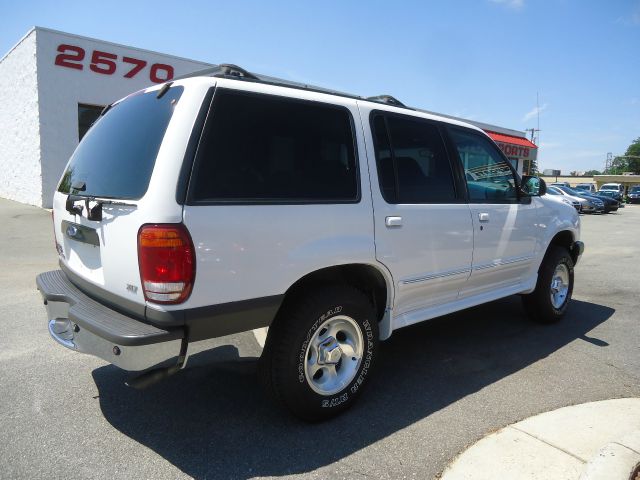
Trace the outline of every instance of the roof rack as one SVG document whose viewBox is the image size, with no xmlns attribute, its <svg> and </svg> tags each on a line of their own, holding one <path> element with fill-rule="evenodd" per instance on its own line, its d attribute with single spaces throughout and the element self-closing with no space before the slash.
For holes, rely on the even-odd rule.
<svg viewBox="0 0 640 480">
<path fill-rule="evenodd" d="M 368 97 L 365 99 L 367 100 L 379 103 L 383 103 L 397 107 L 410 108 L 405 105 L 393 96 L 386 94 L 381 95 Z"/>
<path fill-rule="evenodd" d="M 252 73 L 234 64 L 221 64 L 213 67 L 193 72 L 173 79 L 176 80 L 202 76 L 218 77 L 262 83 L 276 86 L 280 86 L 340 96 L 353 99 L 370 101 L 413 110 L 411 107 L 408 107 L 391 95 L 382 95 L 370 97 L 365 97 L 329 89 L 291 81 L 259 74 Z"/>
<path fill-rule="evenodd" d="M 177 80 L 201 76 L 222 77 L 228 77 L 238 79 L 260 80 L 257 76 L 238 66 L 233 64 L 220 64 L 220 65 L 186 74 L 176 78 L 173 80 Z"/>
</svg>

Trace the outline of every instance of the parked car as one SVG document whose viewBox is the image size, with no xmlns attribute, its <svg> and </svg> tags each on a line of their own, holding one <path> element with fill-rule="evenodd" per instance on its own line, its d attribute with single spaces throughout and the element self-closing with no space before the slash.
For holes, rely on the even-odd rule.
<svg viewBox="0 0 640 480">
<path fill-rule="evenodd" d="M 620 207 L 624 205 L 624 204 L 617 200 L 613 195 L 617 195 L 617 192 L 610 192 L 604 191 L 606 192 L 598 192 L 592 195 L 602 200 L 605 204 L 605 213 L 609 213 L 612 211 L 617 211 Z"/>
<path fill-rule="evenodd" d="M 582 210 L 581 199 L 582 203 L 586 203 L 586 200 L 572 197 L 559 192 L 550 185 L 547 189 L 546 195 L 553 200 L 557 200 L 572 206 L 579 212 L 583 211 Z"/>
<path fill-rule="evenodd" d="M 636 185 L 637 186 L 632 186 L 629 190 L 627 197 L 628 197 L 628 202 L 631 203 L 640 203 L 640 186 Z"/>
<path fill-rule="evenodd" d="M 604 199 L 599 198 L 581 191 L 577 191 L 569 187 L 561 186 L 555 187 L 568 195 L 569 195 L 587 200 L 591 206 L 593 206 L 595 213 L 605 213 L 605 203 Z"/>
<path fill-rule="evenodd" d="M 259 369 L 267 392 L 296 415 L 307 420 L 324 420 L 348 408 L 359 397 L 379 359 L 378 341 L 388 339 L 396 329 L 510 295 L 522 294 L 525 310 L 533 320 L 545 323 L 560 321 L 569 306 L 574 284 L 574 267 L 583 250 L 578 212 L 567 204 L 545 198 L 546 183 L 537 177 L 519 178 L 507 157 L 482 130 L 463 122 L 411 109 L 391 97 L 362 98 L 254 75 L 227 64 L 142 90 L 110 105 L 82 139 L 63 174 L 53 200 L 53 224 L 60 269 L 38 275 L 37 284 L 46 304 L 49 333 L 58 343 L 73 350 L 92 354 L 139 375 L 127 382 L 140 388 L 184 368 L 193 342 L 269 326 Z"/>
<path fill-rule="evenodd" d="M 595 195 L 601 197 L 606 197 L 611 198 L 619 202 L 621 207 L 624 207 L 624 200 L 622 194 L 621 195 L 618 191 L 610 190 L 600 190 L 602 191 L 598 191 Z"/>
<path fill-rule="evenodd" d="M 570 186 L 569 182 L 553 182 L 549 184 L 552 186 L 563 186 L 570 187 Z"/>
<path fill-rule="evenodd" d="M 586 191 L 588 193 L 596 193 L 597 191 L 595 185 L 592 183 L 579 183 L 573 188 L 576 190 L 582 191 Z"/>
<path fill-rule="evenodd" d="M 614 191 L 618 193 L 622 196 L 624 196 L 625 191 L 624 186 L 620 183 L 605 183 L 600 187 L 599 191 Z"/>
<path fill-rule="evenodd" d="M 547 194 L 565 196 L 573 202 L 577 201 L 580 205 L 579 213 L 596 213 L 596 207 L 594 203 L 585 198 L 579 196 L 571 195 L 565 192 L 557 186 L 550 185 L 547 189 Z"/>
</svg>

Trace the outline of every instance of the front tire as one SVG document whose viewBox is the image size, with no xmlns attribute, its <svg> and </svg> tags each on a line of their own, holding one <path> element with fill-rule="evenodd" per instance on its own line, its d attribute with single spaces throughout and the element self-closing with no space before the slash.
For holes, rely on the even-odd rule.
<svg viewBox="0 0 640 480">
<path fill-rule="evenodd" d="M 558 322 L 564 316 L 572 295 L 574 280 L 574 263 L 567 249 L 551 245 L 548 250 L 539 269 L 536 287 L 532 293 L 522 296 L 524 307 L 528 315 L 533 321 L 546 324 Z"/>
<path fill-rule="evenodd" d="M 285 305 L 270 329 L 261 361 L 262 379 L 269 393 L 295 415 L 305 420 L 316 421 L 330 418 L 342 412 L 351 406 L 360 394 L 371 372 L 378 350 L 378 326 L 374 308 L 367 296 L 355 288 L 346 285 L 321 287 L 305 292 Z"/>
</svg>

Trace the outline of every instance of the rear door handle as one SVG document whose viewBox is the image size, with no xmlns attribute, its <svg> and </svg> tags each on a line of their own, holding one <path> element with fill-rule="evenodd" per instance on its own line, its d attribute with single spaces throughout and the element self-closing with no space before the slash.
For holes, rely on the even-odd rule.
<svg viewBox="0 0 640 480">
<path fill-rule="evenodd" d="M 485 222 L 489 222 L 489 213 L 480 213 L 478 214 L 479 218 L 479 221 L 485 223 Z"/>
<path fill-rule="evenodd" d="M 400 216 L 387 216 L 385 219 L 385 225 L 389 228 L 398 227 L 402 226 L 402 217 Z"/>
</svg>

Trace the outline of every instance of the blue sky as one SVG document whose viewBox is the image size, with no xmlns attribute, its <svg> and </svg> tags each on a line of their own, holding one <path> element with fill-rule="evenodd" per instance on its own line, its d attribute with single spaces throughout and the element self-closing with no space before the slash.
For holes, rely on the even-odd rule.
<svg viewBox="0 0 640 480">
<path fill-rule="evenodd" d="M 540 96 L 540 168 L 572 170 L 602 169 L 607 152 L 623 153 L 631 141 L 640 136 L 640 0 L 540 0 L 360 1 L 224 1 L 145 2 L 141 1 L 19 2 L 0 0 L 0 56 L 7 52 L 31 26 L 37 25 L 213 63 L 235 63 L 253 71 L 365 95 L 388 93 L 413 106 L 521 130 L 537 126 L 536 91 Z"/>
</svg>

